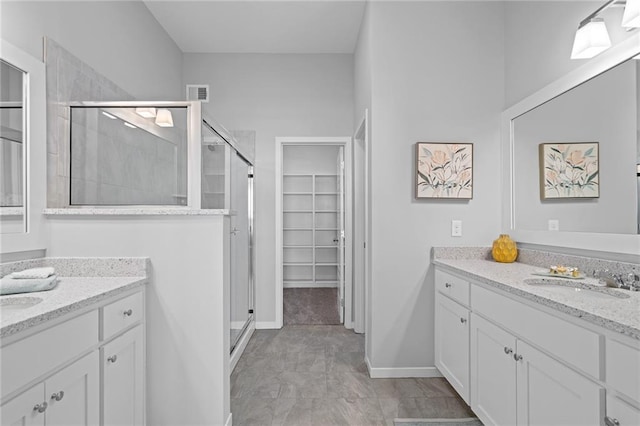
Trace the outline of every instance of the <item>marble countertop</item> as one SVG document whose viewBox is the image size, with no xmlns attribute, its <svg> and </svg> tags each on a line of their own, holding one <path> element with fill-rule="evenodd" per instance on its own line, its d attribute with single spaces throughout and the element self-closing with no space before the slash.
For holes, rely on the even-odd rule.
<svg viewBox="0 0 640 426">
<path fill-rule="evenodd" d="M 516 262 L 505 264 L 488 260 L 466 259 L 433 259 L 434 264 L 458 273 L 474 281 L 486 284 L 495 288 L 546 306 L 605 328 L 640 340 L 640 293 L 621 289 L 607 289 L 611 291 L 626 294 L 630 298 L 595 298 L 590 296 L 583 291 L 569 292 L 561 292 L 541 286 L 532 286 L 523 281 L 529 278 L 545 278 L 532 274 L 536 272 L 542 272 L 544 268 Z M 595 278 L 585 278 L 576 282 L 603 287 Z"/>
<path fill-rule="evenodd" d="M 13 298 L 37 297 L 43 299 L 40 303 L 25 309 L 14 311 L 3 311 L 0 306 L 0 338 L 4 338 L 37 325 L 110 298 L 124 292 L 145 285 L 149 280 L 143 276 L 134 277 L 127 276 L 125 277 L 59 277 L 59 284 L 53 289 L 48 291 L 0 296 L 0 301 Z"/>
</svg>

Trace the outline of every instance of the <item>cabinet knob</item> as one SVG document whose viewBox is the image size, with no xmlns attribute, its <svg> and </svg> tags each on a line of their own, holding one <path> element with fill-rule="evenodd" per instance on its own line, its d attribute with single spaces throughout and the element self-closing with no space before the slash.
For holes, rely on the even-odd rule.
<svg viewBox="0 0 640 426">
<path fill-rule="evenodd" d="M 445 287 L 447 288 L 451 288 L 452 286 L 453 285 L 449 283 L 445 283 Z"/>
<path fill-rule="evenodd" d="M 132 309 L 128 309 L 123 312 L 123 315 L 129 317 L 127 316 L 131 316 L 133 312 Z"/>
<path fill-rule="evenodd" d="M 618 420 L 617 419 L 606 416 L 604 420 L 605 420 L 605 425 L 608 426 L 619 426 L 620 424 Z"/>
<path fill-rule="evenodd" d="M 465 323 L 467 322 L 467 319 L 465 318 L 460 318 L 460 322 L 464 324 Z"/>
<path fill-rule="evenodd" d="M 509 354 L 513 353 L 513 349 L 509 348 L 505 346 L 504 349 L 505 354 L 509 355 Z"/>
<path fill-rule="evenodd" d="M 46 410 L 48 406 L 47 402 L 43 402 L 40 404 L 38 404 L 34 406 L 33 411 L 37 411 L 39 413 L 44 413 Z"/>
<path fill-rule="evenodd" d="M 60 391 L 51 395 L 51 399 L 56 401 L 60 401 L 63 399 L 64 395 L 64 391 Z"/>
<path fill-rule="evenodd" d="M 519 354 L 515 353 L 513 356 L 514 360 L 517 361 L 521 361 L 523 358 L 523 356 Z"/>
<path fill-rule="evenodd" d="M 117 355 L 113 355 L 107 358 L 108 363 L 109 362 L 114 363 L 117 361 Z"/>
</svg>

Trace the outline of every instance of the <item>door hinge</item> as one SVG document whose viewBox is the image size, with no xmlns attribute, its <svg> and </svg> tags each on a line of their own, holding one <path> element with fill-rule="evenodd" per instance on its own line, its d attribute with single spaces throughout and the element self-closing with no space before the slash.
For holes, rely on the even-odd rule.
<svg viewBox="0 0 640 426">
<path fill-rule="evenodd" d="M 344 161 L 341 161 L 340 163 L 341 169 L 344 169 L 345 165 Z"/>
<path fill-rule="evenodd" d="M 249 309 L 248 312 L 249 314 L 253 314 L 254 313 L 254 309 Z"/>
<path fill-rule="evenodd" d="M 366 242 L 363 243 L 365 250 L 366 248 Z"/>
<path fill-rule="evenodd" d="M 340 307 L 344 307 L 344 299 L 343 297 L 340 301 Z"/>
</svg>

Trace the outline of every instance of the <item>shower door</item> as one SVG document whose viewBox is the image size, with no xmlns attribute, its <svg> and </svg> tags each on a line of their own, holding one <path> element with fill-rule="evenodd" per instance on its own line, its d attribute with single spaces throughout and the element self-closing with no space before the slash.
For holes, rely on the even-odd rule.
<svg viewBox="0 0 640 426">
<path fill-rule="evenodd" d="M 252 224 L 252 181 L 253 177 L 251 165 L 233 149 L 230 161 L 231 188 L 231 224 L 230 228 L 231 258 L 231 269 L 230 273 L 231 285 L 230 295 L 231 299 L 230 314 L 230 338 L 231 352 L 233 350 L 253 317 L 253 299 L 251 230 Z"/>
</svg>

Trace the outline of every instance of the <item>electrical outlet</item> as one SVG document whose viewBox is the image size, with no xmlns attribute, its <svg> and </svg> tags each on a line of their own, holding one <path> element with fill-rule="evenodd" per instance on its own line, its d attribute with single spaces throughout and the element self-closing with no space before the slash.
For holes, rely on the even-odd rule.
<svg viewBox="0 0 640 426">
<path fill-rule="evenodd" d="M 559 220 L 555 219 L 549 219 L 548 222 L 548 230 L 551 231 L 559 231 Z"/>
<path fill-rule="evenodd" d="M 456 237 L 461 237 L 462 235 L 462 221 L 460 220 L 452 220 L 451 223 L 451 236 Z"/>
</svg>

